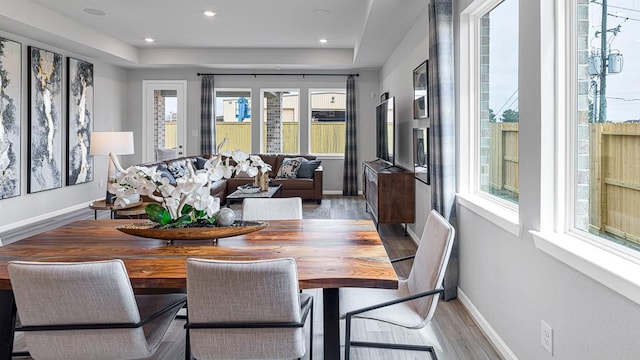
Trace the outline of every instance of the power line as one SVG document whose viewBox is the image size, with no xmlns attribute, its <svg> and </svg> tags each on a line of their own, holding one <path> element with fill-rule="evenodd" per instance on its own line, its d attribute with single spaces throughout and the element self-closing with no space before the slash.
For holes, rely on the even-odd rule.
<svg viewBox="0 0 640 360">
<path fill-rule="evenodd" d="M 633 18 L 625 16 L 616 15 L 616 14 L 607 13 L 607 15 L 613 17 L 617 18 L 624 19 L 624 21 L 626 21 L 628 20 L 640 22 L 640 19 Z"/>
<path fill-rule="evenodd" d="M 499 114 L 502 110 L 512 99 L 518 92 L 518 89 L 516 89 L 512 94 L 503 104 L 498 111 L 495 112 L 495 114 Z M 517 98 L 516 99 L 517 101 Z"/>
<path fill-rule="evenodd" d="M 615 97 L 607 96 L 608 99 L 621 100 L 621 101 L 630 102 L 640 101 L 640 98 L 627 98 Z"/>
<path fill-rule="evenodd" d="M 629 8 L 619 6 L 609 5 L 607 6 L 609 7 L 624 10 L 635 12 L 636 12 L 640 13 L 640 10 Z M 597 4 L 602 5 L 602 3 L 594 0 L 593 0 L 590 2 Z"/>
</svg>

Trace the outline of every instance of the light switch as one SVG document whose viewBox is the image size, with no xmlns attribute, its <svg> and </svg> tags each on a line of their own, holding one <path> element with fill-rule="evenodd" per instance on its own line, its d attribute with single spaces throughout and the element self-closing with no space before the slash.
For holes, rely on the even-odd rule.
<svg viewBox="0 0 640 360">
<path fill-rule="evenodd" d="M 198 130 L 192 130 L 191 134 L 192 134 L 193 137 L 197 137 L 199 134 Z"/>
</svg>

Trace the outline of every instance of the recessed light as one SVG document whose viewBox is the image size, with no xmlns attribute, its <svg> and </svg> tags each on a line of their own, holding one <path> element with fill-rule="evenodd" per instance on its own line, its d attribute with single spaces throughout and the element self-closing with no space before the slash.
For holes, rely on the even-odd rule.
<svg viewBox="0 0 640 360">
<path fill-rule="evenodd" d="M 155 40 L 152 38 L 148 37 L 144 39 L 145 41 L 149 43 L 153 43 Z"/>
<path fill-rule="evenodd" d="M 208 17 L 212 17 L 216 15 L 216 13 L 212 11 L 204 11 L 203 14 Z"/>
<path fill-rule="evenodd" d="M 326 9 L 319 8 L 317 9 L 312 10 L 312 13 L 316 15 L 327 15 L 331 12 L 330 11 Z"/>
<path fill-rule="evenodd" d="M 106 14 L 105 12 L 99 9 L 91 8 L 87 8 L 83 9 L 83 11 L 88 14 L 96 16 L 105 16 Z"/>
<path fill-rule="evenodd" d="M 319 38 L 319 42 L 324 44 L 328 42 L 329 41 L 325 38 L 321 38 L 320 40 Z"/>
</svg>

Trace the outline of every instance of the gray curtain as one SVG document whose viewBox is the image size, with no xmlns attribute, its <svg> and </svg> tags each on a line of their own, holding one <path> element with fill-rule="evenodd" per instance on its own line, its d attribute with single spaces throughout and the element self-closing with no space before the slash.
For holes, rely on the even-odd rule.
<svg viewBox="0 0 640 360">
<path fill-rule="evenodd" d="M 214 154 L 216 146 L 215 131 L 215 119 L 214 96 L 214 75 L 201 75 L 201 126 L 200 137 L 201 139 L 200 154 Z"/>
<path fill-rule="evenodd" d="M 429 73 L 429 98 L 431 106 L 429 141 L 432 147 L 430 152 L 431 174 L 431 190 L 432 208 L 438 211 L 456 227 L 455 200 L 456 185 L 455 120 L 454 63 L 452 0 L 431 0 L 429 7 Z M 458 264 L 459 260 L 457 241 L 455 241 L 449 264 L 444 281 L 445 294 L 443 299 L 448 300 L 457 298 L 458 272 Z"/>
<path fill-rule="evenodd" d="M 346 93 L 346 122 L 345 126 L 346 130 L 344 166 L 343 177 L 343 195 L 352 196 L 358 195 L 357 156 L 356 123 L 356 100 L 355 79 L 352 74 L 347 78 Z"/>
</svg>

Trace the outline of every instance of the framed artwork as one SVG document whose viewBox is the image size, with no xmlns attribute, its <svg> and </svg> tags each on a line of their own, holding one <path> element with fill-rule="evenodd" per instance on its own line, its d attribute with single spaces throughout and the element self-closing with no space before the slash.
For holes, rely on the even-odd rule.
<svg viewBox="0 0 640 360">
<path fill-rule="evenodd" d="M 94 79 L 93 64 L 73 58 L 67 58 L 67 132 L 68 136 L 67 143 L 67 172 L 66 185 L 80 184 L 93 181 L 93 157 L 89 155 L 90 136 L 93 129 Z"/>
<path fill-rule="evenodd" d="M 429 151 L 429 147 L 428 138 L 429 128 L 413 128 L 414 168 L 415 178 L 427 184 L 430 184 Z"/>
<path fill-rule="evenodd" d="M 428 76 L 427 69 L 428 61 L 425 61 L 413 70 L 413 76 L 414 96 L 413 105 L 414 119 L 421 119 L 429 117 L 428 91 Z"/>
<path fill-rule="evenodd" d="M 30 46 L 28 50 L 29 58 L 29 89 L 28 93 L 29 103 L 28 109 L 29 129 L 29 150 L 28 192 L 32 193 L 62 187 L 62 181 L 62 141 L 61 130 L 62 96 L 61 92 L 62 86 L 62 55 Z"/>
<path fill-rule="evenodd" d="M 20 196 L 21 173 L 20 169 L 21 159 L 21 135 L 20 137 L 22 78 L 21 70 L 22 58 L 22 44 L 8 39 L 0 38 L 0 165 L 0 199 Z"/>
</svg>

